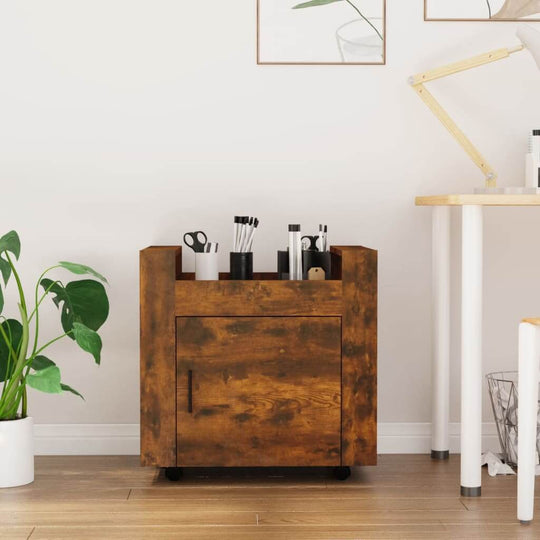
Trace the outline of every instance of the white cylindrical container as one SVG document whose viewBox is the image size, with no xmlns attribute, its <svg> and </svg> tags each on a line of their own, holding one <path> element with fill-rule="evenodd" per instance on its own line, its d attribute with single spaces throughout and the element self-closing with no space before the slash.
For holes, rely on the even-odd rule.
<svg viewBox="0 0 540 540">
<path fill-rule="evenodd" d="M 208 253 L 201 253 L 197 252 L 195 255 L 195 280 L 219 280 L 218 263 L 218 253 L 214 252 Z"/>
<path fill-rule="evenodd" d="M 34 478 L 34 456 L 33 433 L 33 420 L 30 416 L 23 419 L 0 421 L 0 488 L 20 486 L 33 482 Z"/>
<path fill-rule="evenodd" d="M 288 226 L 289 234 L 289 280 L 303 280 L 302 255 L 301 231 L 299 224 L 294 224 Z"/>
<path fill-rule="evenodd" d="M 540 187 L 540 130 L 533 130 L 529 137 L 528 152 L 526 155 L 526 162 L 525 166 L 526 170 L 526 179 L 525 186 L 528 188 L 536 188 Z"/>
</svg>

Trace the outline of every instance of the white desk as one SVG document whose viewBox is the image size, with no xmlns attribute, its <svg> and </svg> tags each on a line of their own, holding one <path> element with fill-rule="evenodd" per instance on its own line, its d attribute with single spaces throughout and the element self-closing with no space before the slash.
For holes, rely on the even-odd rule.
<svg viewBox="0 0 540 540">
<path fill-rule="evenodd" d="M 449 436 L 448 432 L 449 410 L 450 282 L 450 206 L 462 206 L 462 280 L 461 337 L 461 496 L 475 497 L 481 495 L 481 444 L 483 375 L 482 370 L 482 281 L 483 259 L 483 206 L 540 206 L 540 195 L 478 194 L 447 195 L 416 197 L 416 206 L 433 206 L 432 260 L 433 270 L 433 375 L 432 457 L 442 459 L 449 456 Z"/>
</svg>

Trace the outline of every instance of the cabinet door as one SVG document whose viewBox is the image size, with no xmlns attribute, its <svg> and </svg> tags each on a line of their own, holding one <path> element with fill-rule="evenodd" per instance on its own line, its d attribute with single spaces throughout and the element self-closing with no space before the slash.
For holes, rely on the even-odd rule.
<svg viewBox="0 0 540 540">
<path fill-rule="evenodd" d="M 341 319 L 337 317 L 182 317 L 177 319 L 177 453 L 179 466 L 322 466 L 340 465 L 341 449 Z"/>
</svg>

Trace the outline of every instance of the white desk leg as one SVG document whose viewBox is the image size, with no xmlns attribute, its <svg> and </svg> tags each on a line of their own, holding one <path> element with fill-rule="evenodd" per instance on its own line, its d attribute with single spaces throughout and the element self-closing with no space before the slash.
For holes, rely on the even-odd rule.
<svg viewBox="0 0 540 540">
<path fill-rule="evenodd" d="M 519 371 L 518 394 L 518 508 L 517 517 L 523 523 L 527 523 L 533 519 L 535 475 L 538 396 L 539 372 L 538 341 L 538 327 L 525 323 L 521 323 L 519 329 Z"/>
<path fill-rule="evenodd" d="M 449 459 L 449 368 L 450 356 L 449 352 L 450 344 L 450 206 L 434 206 L 433 211 L 432 238 L 432 293 L 433 297 L 432 316 L 433 347 L 432 356 L 432 434 L 431 457 L 435 459 Z"/>
<path fill-rule="evenodd" d="M 461 496 L 476 497 L 481 495 L 481 439 L 482 417 L 482 281 L 483 259 L 483 236 L 482 207 L 478 205 L 465 205 L 462 210 L 462 303 L 461 390 Z"/>
</svg>

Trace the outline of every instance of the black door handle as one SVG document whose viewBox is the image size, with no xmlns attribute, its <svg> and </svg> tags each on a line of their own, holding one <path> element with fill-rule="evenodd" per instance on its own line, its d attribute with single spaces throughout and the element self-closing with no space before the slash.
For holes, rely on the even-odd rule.
<svg viewBox="0 0 540 540">
<path fill-rule="evenodd" d="M 192 370 L 188 370 L 188 408 L 187 406 L 188 413 L 192 413 L 193 411 L 193 387 L 192 389 L 193 382 L 193 374 Z"/>
</svg>

